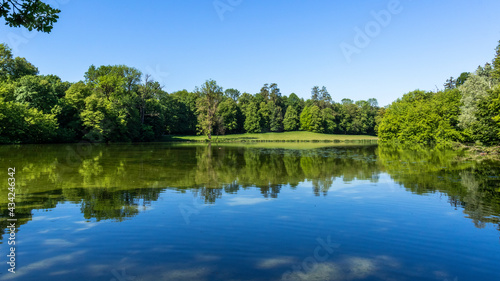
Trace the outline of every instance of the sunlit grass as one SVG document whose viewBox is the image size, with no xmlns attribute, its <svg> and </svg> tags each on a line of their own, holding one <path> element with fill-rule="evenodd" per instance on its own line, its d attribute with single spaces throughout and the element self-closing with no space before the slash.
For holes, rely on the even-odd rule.
<svg viewBox="0 0 500 281">
<path fill-rule="evenodd" d="M 362 135 L 348 135 L 315 133 L 302 131 L 297 131 L 295 132 L 272 133 L 244 134 L 238 134 L 219 136 L 212 136 L 212 142 L 336 142 L 377 141 L 378 138 L 374 136 Z M 202 142 L 208 140 L 207 136 L 168 136 L 163 139 L 166 141 L 189 141 Z"/>
<path fill-rule="evenodd" d="M 374 145 L 377 143 L 375 141 L 368 143 L 359 141 L 345 142 L 309 142 L 305 141 L 295 142 L 281 142 L 275 141 L 263 142 L 222 142 L 212 143 L 218 147 L 251 147 L 255 148 L 278 149 L 288 149 L 297 150 L 314 149 L 330 147 L 352 147 L 361 146 Z M 206 147 L 210 143 L 200 142 L 183 142 L 181 143 L 176 143 L 176 146 L 202 146 Z"/>
</svg>

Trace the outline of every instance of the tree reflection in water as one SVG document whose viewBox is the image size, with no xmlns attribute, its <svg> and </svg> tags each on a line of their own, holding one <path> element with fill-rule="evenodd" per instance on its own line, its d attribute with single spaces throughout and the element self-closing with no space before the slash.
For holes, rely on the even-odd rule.
<svg viewBox="0 0 500 281">
<path fill-rule="evenodd" d="M 456 151 L 424 148 L 410 150 L 395 146 L 346 146 L 320 147 L 313 149 L 273 149 L 239 146 L 142 144 L 138 145 L 46 145 L 0 146 L 0 166 L 5 167 L 15 166 L 17 170 L 16 203 L 16 214 L 20 225 L 30 220 L 34 209 L 54 209 L 58 203 L 69 202 L 81 204 L 81 210 L 85 219 L 108 220 L 122 220 L 137 215 L 140 210 L 158 199 L 163 190 L 172 189 L 181 192 L 190 192 L 203 199 L 206 204 L 213 204 L 225 194 L 235 194 L 241 189 L 258 188 L 264 198 L 278 198 L 282 188 L 296 188 L 302 182 L 311 181 L 315 196 L 326 196 L 336 180 L 347 182 L 365 180 L 376 183 L 382 173 L 387 173 L 397 183 L 412 193 L 421 194 L 440 192 L 448 196 L 450 205 L 462 208 L 478 228 L 490 223 L 499 225 L 500 203 L 500 164 L 493 162 L 458 161 Z M 7 189 L 2 189 L 0 199 L 1 214 L 4 218 L 8 216 L 7 203 Z M 2 220 L 2 232 L 7 222 Z"/>
</svg>

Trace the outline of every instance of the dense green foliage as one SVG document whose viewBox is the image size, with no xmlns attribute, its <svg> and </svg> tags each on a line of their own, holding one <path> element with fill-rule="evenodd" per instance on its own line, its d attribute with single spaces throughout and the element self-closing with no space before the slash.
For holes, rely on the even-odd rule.
<svg viewBox="0 0 500 281">
<path fill-rule="evenodd" d="M 325 87 L 312 87 L 310 100 L 303 100 L 293 93 L 288 96 L 282 94 L 276 83 L 264 84 L 260 91 L 254 95 L 234 89 L 225 90 L 213 80 L 208 80 L 192 92 L 184 90 L 168 94 L 158 83 L 134 68 L 122 65 L 90 67 L 84 76 L 85 80 L 75 83 L 65 82 L 55 75 L 39 75 L 37 68 L 23 58 L 15 57 L 5 44 L 0 44 L 0 117 L 3 121 L 1 128 L 0 143 L 69 142 L 84 140 L 92 142 L 151 141 L 166 135 L 189 135 L 202 134 L 211 139 L 212 135 L 277 132 L 302 130 L 316 133 L 360 135 L 378 135 L 381 141 L 408 143 L 437 143 L 460 142 L 493 145 L 500 142 L 500 43 L 497 49 L 493 63 L 480 66 L 474 73 L 464 72 L 456 80 L 452 77 L 446 80 L 443 91 L 431 92 L 417 90 L 408 93 L 385 108 L 380 108 L 376 100 L 358 101 L 343 98 L 340 103 L 335 103 Z"/>
<path fill-rule="evenodd" d="M 345 99 L 340 103 L 335 103 L 325 87 L 314 87 L 311 92 L 311 99 L 305 101 L 293 93 L 288 96 L 282 95 L 277 83 L 265 84 L 257 94 L 241 93 L 236 89 L 225 90 L 213 80 L 208 80 L 192 92 L 184 90 L 168 94 L 158 83 L 134 68 L 123 65 L 103 66 L 97 67 L 92 65 L 84 75 L 84 80 L 76 83 L 64 82 L 56 75 L 38 75 L 38 69 L 23 58 L 15 57 L 5 44 L 0 44 L 0 96 L 2 125 L 0 143 L 66 142 L 87 141 L 91 142 L 152 141 L 164 135 L 206 135 L 209 139 L 214 135 L 241 133 L 259 133 L 303 130 L 313 132 L 333 134 L 375 134 L 375 123 L 379 110 L 376 100 L 360 101 L 355 102 Z"/>
<path fill-rule="evenodd" d="M 435 143 L 458 142 L 475 143 L 489 145 L 499 144 L 500 138 L 500 49 L 500 43 L 497 48 L 496 56 L 492 64 L 487 63 L 484 67 L 479 66 L 474 73 L 462 73 L 456 81 L 452 77 L 446 81 L 444 90 L 434 92 L 414 91 L 406 94 L 401 98 L 392 103 L 385 111 L 377 127 L 380 140 L 385 141 L 395 141 L 403 143 Z"/>
<path fill-rule="evenodd" d="M 287 108 L 283 123 L 284 123 L 284 130 L 287 131 L 294 131 L 298 129 L 299 127 L 300 122 L 297 110 L 292 106 L 290 104 Z"/>
<path fill-rule="evenodd" d="M 12 143 L 19 142 L 21 139 L 27 142 L 40 142 L 53 140 L 58 124 L 54 114 L 46 114 L 35 108 L 31 108 L 27 105 L 14 102 L 11 101 L 7 102 L 4 99 L 0 98 L 0 143 Z"/>
<path fill-rule="evenodd" d="M 392 104 L 386 111 L 379 128 L 379 139 L 383 141 L 398 139 L 402 142 L 423 142 L 427 143 L 448 140 L 460 141 L 460 135 L 456 128 L 460 98 L 459 91 L 455 89 L 436 93 L 417 91 L 411 92 L 405 95 Z"/>
<path fill-rule="evenodd" d="M 50 33 L 53 27 L 53 25 L 59 17 L 58 15 L 61 11 L 50 6 L 40 0 L 2 0 L 0 3 L 0 18 L 4 18 L 8 26 L 13 27 L 18 27 L 22 26 L 26 28 L 30 31 L 34 30 Z"/>
</svg>

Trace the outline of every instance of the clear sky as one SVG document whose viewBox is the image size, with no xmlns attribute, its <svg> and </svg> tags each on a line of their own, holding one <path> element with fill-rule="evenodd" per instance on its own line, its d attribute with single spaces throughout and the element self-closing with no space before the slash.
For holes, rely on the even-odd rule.
<svg viewBox="0 0 500 281">
<path fill-rule="evenodd" d="M 361 0 L 357 1 L 265 0 L 178 0 L 154 1 L 46 0 L 63 10 L 51 34 L 29 33 L 19 28 L 10 28 L 0 19 L 0 41 L 9 44 L 16 56 L 25 57 L 40 69 L 41 74 L 56 74 L 64 80 L 74 82 L 81 80 L 90 65 L 124 64 L 135 67 L 159 80 L 168 92 L 184 89 L 192 90 L 208 79 L 214 79 L 224 88 L 234 88 L 254 94 L 266 83 L 277 83 L 284 96 L 294 92 L 301 97 L 309 98 L 311 87 L 325 85 L 336 102 L 343 98 L 360 99 L 377 98 L 380 105 L 386 105 L 409 91 L 417 89 L 432 90 L 441 86 L 449 76 L 457 77 L 461 72 L 472 71 L 493 59 L 500 36 L 500 0 L 442 0 Z"/>
</svg>

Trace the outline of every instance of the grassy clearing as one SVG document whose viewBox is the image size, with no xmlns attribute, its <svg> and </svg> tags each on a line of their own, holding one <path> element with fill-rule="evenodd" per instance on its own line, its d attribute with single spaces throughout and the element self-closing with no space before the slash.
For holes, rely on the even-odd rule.
<svg viewBox="0 0 500 281">
<path fill-rule="evenodd" d="M 324 134 L 300 131 L 294 132 L 272 133 L 248 134 L 239 134 L 219 136 L 212 136 L 212 142 L 250 142 L 248 143 L 257 142 L 335 142 L 333 143 L 342 142 L 376 142 L 378 138 L 374 136 L 360 135 L 340 135 Z M 167 136 L 162 140 L 173 142 L 204 142 L 208 141 L 207 136 Z"/>
<path fill-rule="evenodd" d="M 351 147 L 371 145 L 376 145 L 375 141 L 368 144 L 361 142 L 341 142 L 337 143 L 329 142 L 219 142 L 211 144 L 220 147 L 242 147 L 240 146 L 256 148 L 275 149 L 285 149 L 300 150 L 315 149 L 329 147 Z M 182 142 L 180 143 L 175 143 L 176 146 L 206 146 L 210 143 L 198 142 Z"/>
</svg>

